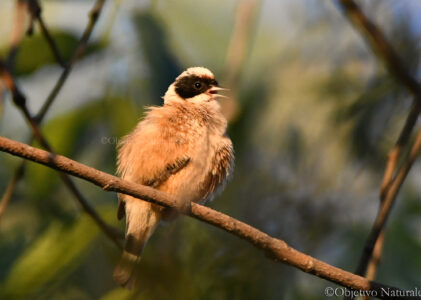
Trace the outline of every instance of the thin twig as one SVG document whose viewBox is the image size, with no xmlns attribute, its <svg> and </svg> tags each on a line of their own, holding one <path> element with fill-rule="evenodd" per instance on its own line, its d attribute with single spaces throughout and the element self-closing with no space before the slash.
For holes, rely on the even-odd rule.
<svg viewBox="0 0 421 300">
<path fill-rule="evenodd" d="M 421 110 L 421 101 L 414 101 L 413 107 L 411 109 L 404 126 L 396 143 L 392 150 L 389 153 L 383 178 L 380 189 L 380 197 L 381 203 L 382 206 L 392 183 L 394 179 L 393 175 L 396 173 L 398 161 L 402 151 L 408 142 Z M 366 267 L 367 271 L 366 277 L 370 280 L 374 280 L 376 276 L 379 263 L 380 263 L 383 250 L 384 242 L 385 229 L 383 228 L 379 235 L 378 239 L 375 242 L 371 259 L 369 261 Z M 361 266 L 361 270 L 363 270 L 365 266 Z"/>
<path fill-rule="evenodd" d="M 291 247 L 284 241 L 270 236 L 263 232 L 247 224 L 222 213 L 196 203 L 191 203 L 191 211 L 180 211 L 183 213 L 222 229 L 249 242 L 259 249 L 263 250 L 268 258 L 293 266 L 305 272 L 319 277 L 340 285 L 357 290 L 371 290 L 379 299 L 390 299 L 384 291 L 394 292 L 400 295 L 410 295 L 408 292 L 368 280 L 364 278 L 328 264 L 305 254 Z M 4 137 L 0 137 L 0 150 L 44 165 L 88 181 L 106 190 L 125 194 L 150 202 L 167 207 L 178 209 L 177 203 L 182 203 L 173 196 L 152 188 L 124 180 L 74 161 L 63 156 L 54 154 Z M 421 299 L 419 296 L 412 297 L 406 296 L 398 299 Z"/>
<path fill-rule="evenodd" d="M 37 1 L 31 0 L 26 0 L 28 5 L 28 11 L 30 19 L 29 20 L 28 27 L 26 31 L 26 34 L 29 36 L 33 35 L 34 29 L 34 24 L 37 18 L 40 14 L 41 12 L 41 8 Z"/>
<path fill-rule="evenodd" d="M 64 60 L 61 55 L 59 51 L 58 47 L 48 29 L 43 19 L 42 15 L 39 15 L 37 19 L 42 32 L 49 45 L 52 52 L 57 62 L 64 68 L 66 67 Z"/>
<path fill-rule="evenodd" d="M 419 114 L 421 111 L 421 101 L 414 101 L 413 105 L 408 115 L 404 126 L 393 149 L 389 153 L 383 178 L 380 190 L 380 196 L 382 203 L 386 195 L 388 189 L 392 181 L 397 165 L 400 156 L 403 148 L 405 147 L 409 140 L 412 132 L 416 124 Z"/>
<path fill-rule="evenodd" d="M 41 31 L 45 38 L 57 62 L 64 68 L 65 64 L 63 59 L 58 49 L 57 45 L 51 35 L 42 17 L 42 9 L 38 1 L 39 0 L 28 0 L 28 10 L 30 17 L 30 23 L 27 31 L 28 35 L 32 35 L 33 31 L 34 21 L 37 20 L 39 25 L 40 25 Z"/>
<path fill-rule="evenodd" d="M 380 198 L 381 202 L 380 205 L 383 205 L 385 198 L 394 179 L 393 175 L 396 173 L 398 161 L 402 151 L 408 142 L 421 110 L 421 101 L 414 101 L 413 105 L 407 117 L 405 124 L 395 145 L 389 153 L 383 178 L 380 189 Z M 374 280 L 376 276 L 379 263 L 380 263 L 383 250 L 385 230 L 384 227 L 379 234 L 379 236 L 375 243 L 371 257 L 366 267 L 367 271 L 366 277 L 370 280 Z M 363 270 L 365 266 L 361 266 L 361 270 Z"/>
<path fill-rule="evenodd" d="M 1 217 L 4 213 L 12 198 L 18 182 L 21 178 L 23 178 L 25 172 L 25 168 L 24 167 L 26 163 L 23 159 L 18 166 L 14 171 L 12 176 L 6 187 L 5 191 L 1 199 L 0 206 L 2 207 L 0 215 L 0 219 L 2 218 Z M 21 173 L 20 169 L 24 169 Z"/>
<path fill-rule="evenodd" d="M 372 256 L 368 265 L 366 275 L 365 277 L 369 280 L 375 280 L 378 269 L 378 267 L 380 263 L 383 250 L 384 242 L 385 230 L 383 229 L 380 234 L 377 240 L 373 251 Z M 369 300 L 371 298 L 367 295 L 366 295 L 362 298 L 365 300 Z"/>
<path fill-rule="evenodd" d="M 9 90 L 12 95 L 12 98 L 14 102 L 17 106 L 26 106 L 26 98 L 17 86 L 15 81 L 12 75 L 11 75 L 2 59 L 0 59 L 0 78 L 2 81 L 5 87 Z"/>
<path fill-rule="evenodd" d="M 398 172 L 390 187 L 383 203 L 381 206 L 371 231 L 364 248 L 357 271 L 357 274 L 364 274 L 373 252 L 376 242 L 378 239 L 390 213 L 390 210 L 394 203 L 398 192 L 403 183 L 415 160 L 421 147 L 421 130 L 420 130 L 414 143 L 412 147 L 409 155 L 407 159 Z"/>
<path fill-rule="evenodd" d="M 257 13 L 258 13 L 258 5 L 260 4 L 260 0 L 246 0 L 238 3 L 234 26 L 227 52 L 226 60 L 225 79 L 229 84 L 230 87 L 238 85 L 239 78 L 246 58 L 249 51 L 249 47 Z"/>
<path fill-rule="evenodd" d="M 366 278 L 370 280 L 374 280 L 376 276 L 377 270 L 381 259 L 382 251 L 384 243 L 384 231 L 382 231 L 375 246 L 372 257 L 368 266 L 366 274 Z"/>
<path fill-rule="evenodd" d="M 229 44 L 225 61 L 224 82 L 231 90 L 230 97 L 221 102 L 222 110 L 223 113 L 229 122 L 234 120 L 239 116 L 238 91 L 238 87 L 240 80 L 240 75 L 249 52 L 251 43 L 253 30 L 255 26 L 261 0 L 245 0 L 239 2 L 237 5 L 235 21 Z"/>
<path fill-rule="evenodd" d="M 376 25 L 368 19 L 357 4 L 352 0 L 338 0 L 341 6 L 345 15 L 366 40 L 371 48 L 383 62 L 390 73 L 410 91 L 414 97 L 414 102 L 404 126 L 394 147 L 389 153 L 383 178 L 380 190 L 380 197 L 381 201 L 378 214 L 374 224 L 382 224 L 380 218 L 386 220 L 380 212 L 384 210 L 384 206 L 391 210 L 392 203 L 384 203 L 388 200 L 394 202 L 395 196 L 390 189 L 394 182 L 393 176 L 397 168 L 397 164 L 403 149 L 409 140 L 421 110 L 421 86 L 417 80 L 412 76 L 408 69 L 395 51 L 382 32 L 378 29 Z M 370 263 L 370 275 L 375 275 L 381 255 L 383 243 L 383 238 L 379 241 L 379 236 L 384 237 L 384 222 L 379 232 L 372 227 L 372 232 L 366 242 L 356 274 L 362 275 L 366 273 L 368 264 Z M 376 249 L 377 258 L 370 262 L 374 249 Z M 390 212 L 383 212 L 387 216 Z"/>
<path fill-rule="evenodd" d="M 90 13 L 90 19 L 88 24 L 84 31 L 84 32 L 69 62 L 64 69 L 61 74 L 54 87 L 48 96 L 42 107 L 39 111 L 34 118 L 38 123 L 41 123 L 47 112 L 57 96 L 69 75 L 75 63 L 83 53 L 86 49 L 87 43 L 90 37 L 98 19 L 105 1 L 106 0 L 97 0 L 95 4 Z"/>
<path fill-rule="evenodd" d="M 4 94 L 5 90 L 2 83 L 0 81 L 0 120 L 1 120 L 3 115 L 4 109 Z"/>
<path fill-rule="evenodd" d="M 2 197 L 0 201 L 0 221 L 11 199 L 16 185 L 23 175 L 26 164 L 26 162 L 24 159 L 23 161 L 16 170 L 18 171 L 14 173 L 14 174 L 9 183 L 7 186 L 6 190 Z"/>
<path fill-rule="evenodd" d="M 386 38 L 384 34 L 380 31 L 374 23 L 369 20 L 356 3 L 352 0 L 339 0 L 339 3 L 343 9 L 344 14 L 367 41 L 372 50 L 380 57 L 390 73 L 399 81 L 410 90 L 413 95 L 417 98 L 421 93 L 421 89 L 419 84 L 405 65 Z"/>
</svg>

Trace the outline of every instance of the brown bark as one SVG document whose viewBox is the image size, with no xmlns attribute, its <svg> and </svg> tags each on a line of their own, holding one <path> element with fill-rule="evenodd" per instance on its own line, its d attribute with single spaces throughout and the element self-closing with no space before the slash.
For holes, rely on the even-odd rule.
<svg viewBox="0 0 421 300">
<path fill-rule="evenodd" d="M 345 287 L 357 290 L 370 290 L 376 292 L 379 299 L 390 299 L 382 289 L 399 293 L 405 293 L 402 290 L 377 283 L 328 264 L 303 253 L 291 247 L 284 241 L 270 236 L 263 232 L 247 224 L 222 213 L 195 203 L 191 203 L 191 210 L 182 212 L 204 222 L 211 224 L 252 243 L 256 247 L 264 251 L 269 258 L 295 267 L 301 270 Z M 0 137 L 0 150 L 44 165 L 91 182 L 107 191 L 112 191 L 122 193 L 160 205 L 177 208 L 177 204 L 182 202 L 169 195 L 149 187 L 127 181 L 87 166 L 60 155 L 56 155 L 4 137 Z M 409 299 L 412 297 L 401 297 L 398 299 Z M 421 299 L 421 297 L 415 297 L 414 299 Z"/>
</svg>

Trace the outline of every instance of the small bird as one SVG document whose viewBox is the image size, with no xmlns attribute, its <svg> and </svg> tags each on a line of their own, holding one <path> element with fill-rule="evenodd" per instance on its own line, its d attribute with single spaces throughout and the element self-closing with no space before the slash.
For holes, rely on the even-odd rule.
<svg viewBox="0 0 421 300">
<path fill-rule="evenodd" d="M 222 189 L 233 168 L 234 156 L 232 142 L 226 134 L 227 121 L 221 112 L 221 108 L 217 98 L 226 96 L 217 93 L 222 90 L 211 71 L 202 67 L 192 67 L 183 72 L 169 87 L 163 98 L 165 105 L 158 107 L 149 107 L 145 117 L 132 132 L 119 143 L 118 149 L 117 172 L 123 179 L 152 187 L 176 197 L 187 207 L 191 202 L 204 203 Z M 115 281 L 122 286 L 133 287 L 136 280 L 134 272 L 135 266 L 139 263 L 143 248 L 161 220 L 172 221 L 177 215 L 174 209 L 166 208 L 119 193 L 118 220 L 126 215 L 126 238 L 122 256 L 113 273 Z"/>
</svg>

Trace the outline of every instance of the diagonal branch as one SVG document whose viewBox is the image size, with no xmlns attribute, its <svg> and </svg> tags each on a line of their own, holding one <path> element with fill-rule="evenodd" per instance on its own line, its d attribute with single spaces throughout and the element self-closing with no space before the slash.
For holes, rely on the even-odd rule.
<svg viewBox="0 0 421 300">
<path fill-rule="evenodd" d="M 65 67 L 65 63 L 63 58 L 61 55 L 57 45 L 54 40 L 47 27 L 45 23 L 41 14 L 37 16 L 38 23 L 39 25 L 43 34 L 49 45 L 52 52 L 55 57 L 57 62 L 64 68 Z"/>
<path fill-rule="evenodd" d="M 396 173 L 398 161 L 404 148 L 409 141 L 412 132 L 414 128 L 421 110 L 421 101 L 414 101 L 413 106 L 410 111 L 405 122 L 405 124 L 394 146 L 389 153 L 380 189 L 380 199 L 381 201 L 380 205 L 383 205 L 387 197 L 390 190 L 390 187 L 394 181 L 393 175 Z M 385 230 L 384 225 L 383 228 L 380 232 L 376 240 L 373 239 L 373 243 L 371 253 L 365 250 L 364 250 L 358 267 L 357 268 L 357 274 L 363 274 L 360 272 L 366 272 L 366 278 L 373 280 L 376 276 L 379 263 L 380 263 L 383 250 Z M 363 265 L 364 255 L 371 256 L 367 263 Z M 371 250 L 371 246 L 365 246 Z M 368 243 L 369 239 L 365 242 Z"/>
<path fill-rule="evenodd" d="M 24 174 L 24 170 L 26 166 L 26 162 L 27 161 L 23 160 L 23 163 L 21 163 L 12 177 L 0 201 L 0 220 L 4 213 L 12 197 L 13 192 L 18 182 Z"/>
<path fill-rule="evenodd" d="M 365 245 L 363 254 L 361 258 L 360 263 L 357 269 L 360 274 L 365 273 L 368 264 L 375 245 L 382 231 L 383 230 L 391 209 L 396 199 L 396 197 L 402 185 L 414 162 L 419 154 L 421 147 L 421 129 L 417 135 L 416 139 L 412 147 L 409 155 L 407 159 L 398 172 L 395 178 L 389 188 L 382 205 L 380 207 L 377 217 L 370 234 Z"/>
<path fill-rule="evenodd" d="M 421 96 L 421 89 L 419 84 L 415 78 L 411 74 L 399 56 L 383 34 L 374 23 L 370 21 L 357 4 L 352 0 L 339 0 L 339 3 L 343 10 L 343 13 L 366 40 L 371 48 L 383 62 L 391 74 L 399 81 L 410 90 L 415 97 Z"/>
<path fill-rule="evenodd" d="M 42 17 L 42 9 L 38 1 L 39 0 L 28 0 L 28 10 L 30 17 L 30 21 L 29 26 L 27 32 L 28 35 L 32 35 L 33 31 L 34 21 L 37 20 L 43 34 L 57 62 L 63 67 L 65 67 L 64 61 L 58 49 L 57 45 L 51 35 Z"/>
<path fill-rule="evenodd" d="M 393 148 L 389 153 L 384 174 L 380 190 L 380 196 L 382 203 L 393 180 L 393 176 L 396 170 L 398 161 L 403 149 L 409 141 L 411 134 L 416 124 L 419 115 L 421 111 L 421 101 L 414 101 L 413 105 L 408 115 L 403 128 Z"/>
<path fill-rule="evenodd" d="M 57 96 L 68 77 L 72 70 L 73 66 L 80 57 L 84 52 L 86 48 L 89 39 L 91 35 L 96 24 L 102 9 L 105 2 L 105 0 L 97 0 L 94 6 L 89 14 L 90 16 L 89 22 L 87 25 L 69 62 L 63 70 L 60 76 L 52 90 L 48 96 L 42 107 L 35 117 L 35 120 L 39 123 L 41 123 L 47 112 Z"/>
<path fill-rule="evenodd" d="M 421 86 L 417 80 L 413 77 L 399 56 L 383 34 L 374 23 L 368 19 L 357 4 L 352 0 L 337 0 L 342 8 L 345 15 L 366 40 L 373 51 L 384 63 L 388 71 L 412 93 L 414 97 L 414 102 L 405 122 L 404 126 L 395 145 L 389 153 L 383 178 L 380 190 L 380 196 L 381 202 L 378 214 L 370 235 L 366 242 L 356 273 L 362 275 L 366 273 L 367 267 L 373 254 L 374 249 L 376 249 L 376 258 L 371 262 L 370 271 L 370 277 L 375 275 L 380 256 L 381 256 L 385 224 L 389 212 L 384 210 L 384 206 L 390 210 L 395 199 L 396 195 L 392 188 L 395 183 L 393 176 L 397 169 L 397 164 L 402 152 L 402 149 L 407 145 L 421 110 Z M 382 229 L 377 231 L 376 227 Z M 380 235 L 383 238 L 379 239 Z M 403 168 L 401 168 L 400 174 Z"/>
<path fill-rule="evenodd" d="M 222 111 L 229 122 L 235 121 L 238 117 L 240 112 L 240 108 L 238 102 L 238 89 L 240 81 L 241 73 L 244 67 L 247 56 L 250 51 L 250 46 L 252 42 L 253 35 L 253 31 L 261 4 L 261 1 L 257 0 L 246 0 L 238 2 L 236 10 L 235 21 L 231 35 L 225 61 L 224 74 L 224 84 L 230 87 L 231 91 L 230 97 L 221 102 Z"/>
<path fill-rule="evenodd" d="M 407 295 L 399 299 L 421 299 L 421 297 L 408 297 L 410 291 L 405 291 L 368 280 L 364 278 L 328 264 L 303 253 L 291 247 L 284 241 L 270 236 L 263 232 L 247 224 L 222 213 L 192 202 L 190 211 L 180 211 L 183 213 L 222 229 L 249 242 L 259 249 L 263 250 L 268 258 L 290 265 L 303 271 L 342 286 L 358 290 L 373 291 L 378 298 L 385 299 L 391 298 L 384 291 L 392 291 L 396 294 Z M 106 190 L 126 194 L 150 202 L 167 207 L 178 208 L 177 203 L 183 203 L 172 196 L 152 188 L 124 180 L 74 161 L 63 156 L 44 151 L 19 142 L 8 139 L 0 136 L 0 151 L 4 152 L 30 160 L 88 181 Z"/>
</svg>

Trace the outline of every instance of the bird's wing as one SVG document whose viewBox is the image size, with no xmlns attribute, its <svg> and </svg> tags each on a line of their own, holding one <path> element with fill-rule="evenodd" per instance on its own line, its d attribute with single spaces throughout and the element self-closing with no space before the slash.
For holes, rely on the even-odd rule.
<svg viewBox="0 0 421 300">
<path fill-rule="evenodd" d="M 125 138 L 120 145 L 118 157 L 118 172 L 122 178 L 131 181 L 157 188 L 171 176 L 175 174 L 188 165 L 191 159 L 186 154 L 186 146 L 176 140 L 174 136 L 162 134 L 162 129 L 153 124 L 141 123 L 134 132 Z M 117 215 L 120 220 L 125 214 L 124 201 L 125 195 L 119 193 L 119 206 Z"/>
<path fill-rule="evenodd" d="M 225 182 L 232 172 L 234 161 L 234 155 L 232 143 L 230 139 L 226 137 L 223 137 L 219 146 L 215 152 L 215 154 L 212 160 L 212 166 L 206 176 L 204 181 L 201 186 L 203 190 L 203 200 L 207 199 L 215 194 L 219 186 L 222 190 Z"/>
<path fill-rule="evenodd" d="M 177 159 L 173 162 L 168 162 L 168 163 L 163 169 L 159 171 L 154 174 L 155 176 L 147 179 L 142 182 L 142 184 L 153 187 L 153 188 L 157 188 L 164 182 L 172 175 L 176 173 L 186 166 L 190 162 L 190 158 L 188 157 L 182 157 Z"/>
<path fill-rule="evenodd" d="M 169 163 L 161 172 L 156 174 L 156 177 L 147 179 L 146 181 L 140 182 L 144 185 L 150 186 L 156 188 L 157 188 L 164 182 L 172 175 L 176 173 L 183 168 L 190 162 L 190 158 L 182 158 L 177 160 L 173 163 Z M 118 198 L 119 202 L 117 216 L 119 220 L 124 217 L 125 213 L 125 209 L 124 194 L 119 194 Z"/>
</svg>

